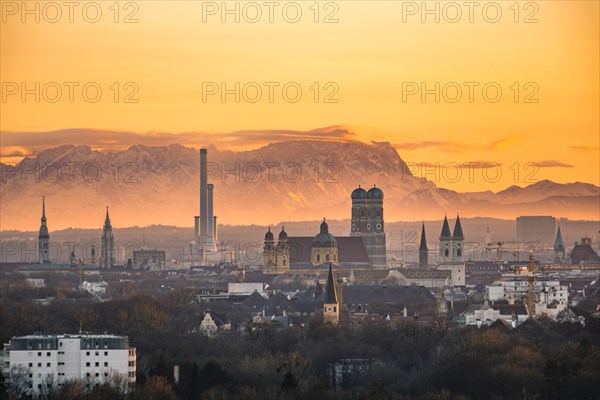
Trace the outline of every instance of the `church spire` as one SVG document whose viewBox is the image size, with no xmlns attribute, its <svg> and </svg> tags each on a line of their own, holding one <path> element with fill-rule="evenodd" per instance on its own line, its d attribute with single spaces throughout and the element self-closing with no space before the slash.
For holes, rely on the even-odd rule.
<svg viewBox="0 0 600 400">
<path fill-rule="evenodd" d="M 422 227 L 422 231 L 420 241 L 420 245 L 419 249 L 422 250 L 428 250 L 426 236 L 424 224 L 424 222 L 423 221 Z"/>
<path fill-rule="evenodd" d="M 427 268 L 428 264 L 428 250 L 425 230 L 424 225 L 424 221 L 422 225 L 422 230 L 419 249 L 419 267 L 422 268 Z"/>
<path fill-rule="evenodd" d="M 448 222 L 447 215 L 445 215 L 445 216 L 442 229 L 440 236 L 440 240 L 449 239 L 451 238 L 450 230 Z"/>
<path fill-rule="evenodd" d="M 332 270 L 332 265 L 330 262 L 329 267 L 329 271 L 326 285 L 325 294 L 325 304 L 337 304 L 338 301 L 337 298 L 335 283 Z"/>
<path fill-rule="evenodd" d="M 464 237 L 460 220 L 459 216 L 457 213 L 457 217 L 453 232 L 452 239 L 457 240 L 464 240 Z"/>
</svg>

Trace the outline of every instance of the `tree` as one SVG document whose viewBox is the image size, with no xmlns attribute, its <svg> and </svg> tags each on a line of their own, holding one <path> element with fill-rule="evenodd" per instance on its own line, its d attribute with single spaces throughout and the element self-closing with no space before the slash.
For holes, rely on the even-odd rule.
<svg viewBox="0 0 600 400">
<path fill-rule="evenodd" d="M 10 375 L 8 383 L 8 389 L 9 399 L 20 399 L 26 396 L 30 388 L 29 369 L 21 365 L 13 365 L 10 370 Z"/>
</svg>

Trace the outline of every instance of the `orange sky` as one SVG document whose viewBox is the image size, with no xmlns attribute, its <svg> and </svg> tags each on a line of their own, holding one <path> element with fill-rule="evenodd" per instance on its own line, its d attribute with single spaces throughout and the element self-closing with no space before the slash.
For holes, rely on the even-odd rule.
<svg viewBox="0 0 600 400">
<path fill-rule="evenodd" d="M 59 22 L 51 23 L 57 12 L 40 1 L 40 22 L 34 22 L 35 15 L 23 14 L 21 2 L 3 2 L 0 47 L 2 90 L 0 132 L 41 132 L 72 128 L 135 132 L 142 136 L 157 132 L 171 132 L 173 140 L 198 147 L 205 141 L 217 142 L 220 148 L 251 148 L 263 143 L 236 142 L 235 135 L 218 141 L 218 135 L 236 131 L 281 129 L 303 131 L 334 125 L 347 125 L 364 140 L 392 141 L 406 162 L 429 163 L 497 162 L 503 166 L 503 177 L 497 182 L 462 179 L 456 183 L 440 181 L 438 185 L 462 191 L 499 190 L 513 183 L 524 185 L 525 163 L 534 162 L 541 166 L 534 178 L 561 182 L 580 181 L 600 184 L 599 127 L 599 1 L 562 1 L 519 2 L 519 16 L 515 15 L 514 1 L 498 1 L 502 15 L 497 23 L 487 22 L 496 15 L 491 2 L 480 2 L 469 23 L 469 9 L 459 1 L 462 19 L 452 24 L 456 11 L 446 2 L 439 2 L 440 22 L 416 9 L 423 2 L 367 1 L 320 2 L 317 24 L 312 1 L 297 1 L 303 16 L 294 24 L 283 19 L 296 17 L 290 2 L 279 2 L 269 23 L 269 8 L 261 6 L 262 18 L 256 23 L 249 22 L 257 13 L 247 2 L 240 2 L 240 23 L 230 14 L 222 24 L 220 10 L 214 15 L 203 15 L 203 7 L 221 7 L 222 2 L 170 1 L 121 2 L 116 24 L 113 1 L 100 1 L 102 15 L 96 24 L 85 21 L 96 17 L 93 7 L 82 13 L 84 2 L 74 10 L 72 24 L 69 20 L 69 8 L 62 6 Z M 207 82 L 225 83 L 230 88 L 256 81 L 264 94 L 256 104 L 229 94 L 224 104 L 216 94 L 203 100 L 203 86 Z M 464 94 L 453 104 L 455 86 L 448 86 L 447 97 L 436 103 L 432 94 L 422 102 L 419 93 L 403 98 L 403 89 L 414 88 L 411 82 L 431 88 L 456 81 Z M 28 95 L 21 101 L 21 82 L 31 89 L 37 81 L 41 86 L 57 81 L 63 96 L 55 103 Z M 9 144 L 1 144 L 2 162 L 16 162 L 25 154 L 35 154 L 34 145 L 15 142 L 13 133 Z M 84 100 L 80 87 L 94 81 L 102 90 L 102 97 L 96 104 Z M 302 89 L 302 97 L 295 103 L 284 100 L 281 88 L 291 81 Z M 485 101 L 481 88 L 492 81 L 503 90 L 499 102 Z M 71 103 L 64 82 L 79 83 Z M 271 103 L 264 82 L 278 82 Z M 136 103 L 123 103 L 124 96 L 137 88 Z M 80 138 L 81 143 L 97 143 L 90 130 Z M 472 103 L 465 82 L 477 82 Z M 334 103 L 324 103 L 325 95 L 337 90 Z M 521 172 L 517 180 L 509 167 L 517 163 Z M 120 86 L 118 103 L 114 102 L 114 81 Z M 105 147 L 118 146 L 120 136 L 116 135 Z M 536 91 L 533 103 L 524 103 L 527 94 Z M 50 84 L 46 98 L 54 98 L 56 89 Z M 248 85 L 248 99 L 254 96 L 255 87 Z M 137 23 L 122 22 L 130 13 Z M 327 14 L 338 22 L 323 23 Z M 316 81 L 319 88 L 318 102 L 314 101 Z M 516 86 L 520 89 L 517 103 L 514 98 Z M 527 16 L 538 22 L 525 23 Z"/>
</svg>

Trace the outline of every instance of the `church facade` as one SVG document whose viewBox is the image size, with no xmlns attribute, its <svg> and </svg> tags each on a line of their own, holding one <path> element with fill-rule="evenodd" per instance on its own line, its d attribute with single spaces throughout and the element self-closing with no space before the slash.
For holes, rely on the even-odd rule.
<svg viewBox="0 0 600 400">
<path fill-rule="evenodd" d="M 281 274 L 296 270 L 311 270 L 322 268 L 330 263 L 341 269 L 382 269 L 386 267 L 386 244 L 384 228 L 383 205 L 383 191 L 375 186 L 368 191 L 359 187 L 352 192 L 351 227 L 350 236 L 336 237 L 329 232 L 329 226 L 324 218 L 320 225 L 318 233 L 313 237 L 288 237 L 283 226 L 276 242 L 270 227 L 265 235 L 263 249 L 263 272 L 267 274 Z"/>
</svg>

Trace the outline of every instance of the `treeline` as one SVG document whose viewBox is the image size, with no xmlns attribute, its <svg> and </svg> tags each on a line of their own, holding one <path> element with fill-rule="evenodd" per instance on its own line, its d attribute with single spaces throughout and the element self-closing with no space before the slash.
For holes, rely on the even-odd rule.
<svg viewBox="0 0 600 400">
<path fill-rule="evenodd" d="M 60 302 L 45 306 L 2 299 L 0 311 L 3 340 L 37 331 L 52 333 L 76 332 L 81 324 L 83 330 L 98 333 L 107 332 L 128 335 L 132 346 L 138 348 L 137 385 L 134 392 L 126 394 L 104 384 L 85 391 L 77 390 L 76 382 L 61 391 L 60 399 L 284 399 L 495 399 L 591 399 L 597 397 L 600 375 L 600 321 L 591 315 L 587 317 L 585 327 L 578 323 L 556 323 L 546 319 L 526 323 L 516 329 L 505 328 L 500 325 L 488 328 L 440 328 L 405 327 L 399 330 L 388 329 L 384 324 L 369 324 L 358 329 L 324 326 L 318 317 L 311 318 L 306 327 L 295 327 L 284 330 L 269 328 L 254 330 L 247 324 L 240 330 L 208 338 L 192 331 L 199 326 L 204 305 L 190 303 L 190 293 L 178 292 L 162 297 L 134 296 L 99 303 L 84 299 L 73 302 Z M 330 366 L 341 360 L 369 360 L 369 370 L 353 374 L 343 381 L 340 390 L 333 390 L 331 383 Z M 239 312 L 238 320 L 244 321 L 237 307 L 229 305 L 232 313 Z M 228 306 L 224 304 L 210 303 L 211 308 Z M 179 366 L 178 380 L 174 375 L 174 366 Z"/>
</svg>

